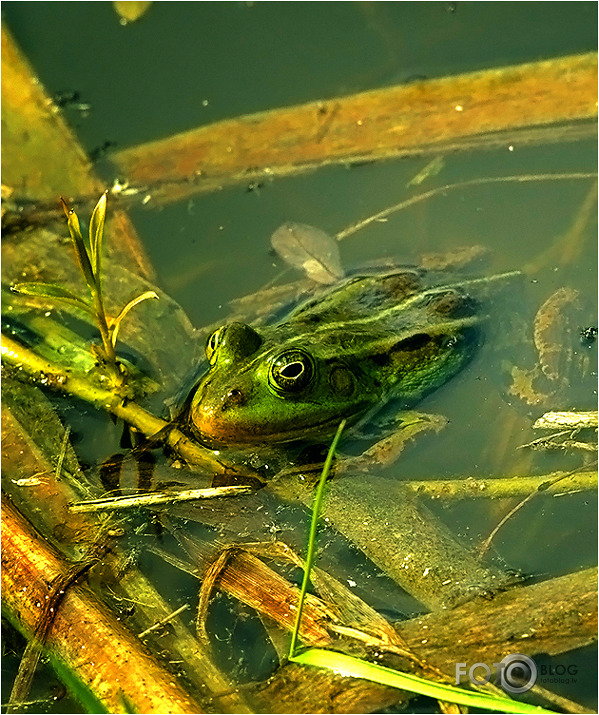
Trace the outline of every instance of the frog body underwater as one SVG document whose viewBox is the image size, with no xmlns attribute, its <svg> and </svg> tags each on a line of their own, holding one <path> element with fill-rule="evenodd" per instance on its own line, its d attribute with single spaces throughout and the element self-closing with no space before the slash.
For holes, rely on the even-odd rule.
<svg viewBox="0 0 599 715">
<path fill-rule="evenodd" d="M 480 320 L 478 302 L 469 294 L 469 287 L 490 278 L 430 287 L 431 277 L 419 269 L 406 269 L 353 277 L 296 308 L 281 323 L 256 329 L 244 323 L 230 323 L 211 333 L 205 349 L 211 368 L 197 384 L 190 398 L 187 420 L 191 431 L 208 446 L 255 445 L 327 438 L 344 418 L 354 424 L 391 400 L 398 400 L 398 410 L 407 409 L 456 374 L 471 357 L 478 342 Z"/>
</svg>

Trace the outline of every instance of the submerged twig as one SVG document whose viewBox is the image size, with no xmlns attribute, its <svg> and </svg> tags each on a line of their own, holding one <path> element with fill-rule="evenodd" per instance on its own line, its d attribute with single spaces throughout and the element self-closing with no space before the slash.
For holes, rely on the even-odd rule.
<svg viewBox="0 0 599 715">
<path fill-rule="evenodd" d="M 512 516 L 536 496 L 540 493 L 552 487 L 559 482 L 579 472 L 580 468 L 559 476 L 529 494 L 506 514 L 496 526 L 487 538 L 483 541 L 478 550 L 478 555 L 481 560 L 489 548 L 492 541 L 498 532 Z M 593 463 L 596 465 L 597 461 Z"/>
<path fill-rule="evenodd" d="M 143 631 L 138 634 L 138 638 L 142 638 L 157 630 L 175 618 L 183 612 L 189 609 L 189 604 L 185 604 Z"/>
<path fill-rule="evenodd" d="M 187 490 L 176 492 L 159 492 L 111 497 L 79 502 L 70 505 L 69 510 L 76 513 L 89 512 L 110 511 L 133 508 L 137 508 L 197 500 L 218 498 L 243 495 L 253 491 L 252 487 L 242 486 L 224 486 L 222 487 Z"/>
<path fill-rule="evenodd" d="M 364 228 L 374 222 L 382 221 L 392 214 L 431 198 L 439 194 L 443 194 L 449 191 L 474 186 L 503 183 L 526 183 L 538 181 L 552 181 L 587 179 L 596 178 L 597 172 L 571 172 L 567 173 L 515 175 L 499 177 L 484 177 L 445 185 L 411 197 L 353 224 L 338 232 L 335 236 L 336 240 L 340 241 Z"/>
<path fill-rule="evenodd" d="M 578 430 L 564 430 L 553 434 L 536 439 L 526 444 L 518 446 L 518 450 L 527 448 L 535 450 L 579 450 L 593 453 L 597 453 L 597 442 L 584 442 L 573 439 Z M 568 439 L 557 440 L 566 436 L 569 435 Z"/>
<path fill-rule="evenodd" d="M 501 478 L 472 478 L 445 480 L 411 480 L 401 483 L 402 487 L 413 491 L 420 496 L 436 499 L 456 500 L 466 498 L 510 498 L 527 495 L 533 492 L 537 492 L 552 495 L 592 490 L 597 488 L 597 471 L 585 471 L 573 473 L 563 473 L 535 476 L 517 476 Z"/>
</svg>

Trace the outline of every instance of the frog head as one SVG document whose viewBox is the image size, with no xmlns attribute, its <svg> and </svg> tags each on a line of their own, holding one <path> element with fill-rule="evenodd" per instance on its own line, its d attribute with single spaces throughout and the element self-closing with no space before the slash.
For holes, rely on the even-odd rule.
<svg viewBox="0 0 599 715">
<path fill-rule="evenodd" d="M 211 445 L 236 444 L 258 444 L 268 442 L 286 442 L 317 434 L 328 434 L 335 429 L 341 419 L 361 413 L 375 396 L 377 385 L 369 383 L 366 375 L 356 374 L 356 367 L 343 357 L 343 351 L 331 341 L 305 333 L 286 335 L 285 327 L 265 328 L 261 333 L 245 323 L 231 323 L 220 328 L 208 338 L 205 351 L 211 368 L 199 383 L 191 402 L 189 420 L 192 431 L 204 442 Z"/>
</svg>

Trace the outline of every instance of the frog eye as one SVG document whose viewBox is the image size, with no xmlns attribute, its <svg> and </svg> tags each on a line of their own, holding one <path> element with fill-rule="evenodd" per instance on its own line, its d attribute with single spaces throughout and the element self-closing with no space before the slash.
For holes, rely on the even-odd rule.
<svg viewBox="0 0 599 715">
<path fill-rule="evenodd" d="M 219 328 L 211 334 L 207 340 L 205 348 L 206 356 L 208 360 L 211 365 L 215 362 L 215 355 L 216 351 L 219 346 L 221 341 L 221 335 L 223 329 Z"/>
<path fill-rule="evenodd" d="M 292 392 L 297 392 L 310 383 L 314 375 L 314 365 L 312 357 L 307 353 L 298 349 L 283 352 L 275 358 L 272 364 L 270 372 L 270 383 L 277 391 Z"/>
</svg>

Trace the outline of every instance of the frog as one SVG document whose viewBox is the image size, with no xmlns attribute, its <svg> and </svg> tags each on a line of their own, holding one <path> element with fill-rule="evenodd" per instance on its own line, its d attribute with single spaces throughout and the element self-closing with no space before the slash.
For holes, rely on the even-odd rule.
<svg viewBox="0 0 599 715">
<path fill-rule="evenodd" d="M 482 340 L 480 327 L 484 319 L 474 289 L 489 279 L 476 279 L 454 283 L 442 282 L 437 273 L 410 267 L 351 276 L 311 297 L 274 324 L 256 327 L 242 322 L 232 322 L 215 329 L 206 340 L 205 353 L 210 366 L 191 391 L 186 414 L 187 427 L 202 444 L 215 449 L 225 446 L 253 446 L 324 440 L 334 433 L 343 418 L 351 426 L 363 424 L 392 401 L 399 411 L 407 410 L 454 377 L 471 360 Z"/>
</svg>

